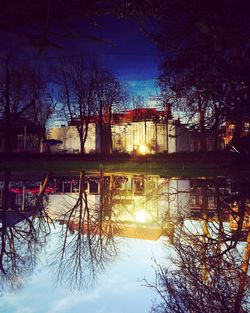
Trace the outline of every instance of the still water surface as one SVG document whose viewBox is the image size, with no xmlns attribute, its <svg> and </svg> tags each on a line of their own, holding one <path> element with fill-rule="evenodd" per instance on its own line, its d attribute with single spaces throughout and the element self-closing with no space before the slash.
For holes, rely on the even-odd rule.
<svg viewBox="0 0 250 313">
<path fill-rule="evenodd" d="M 0 186 L 1 222 L 1 232 L 0 285 L 1 295 L 0 312 L 36 313 L 49 312 L 112 312 L 116 313 L 141 312 L 249 312 L 249 271 L 248 267 L 250 254 L 249 217 L 249 183 L 247 179 L 227 177 L 193 178 L 163 177 L 152 175 L 141 175 L 125 173 L 90 173 L 80 172 L 79 175 L 59 177 L 51 175 L 38 180 L 27 177 L 15 176 L 10 172 L 4 172 Z"/>
</svg>

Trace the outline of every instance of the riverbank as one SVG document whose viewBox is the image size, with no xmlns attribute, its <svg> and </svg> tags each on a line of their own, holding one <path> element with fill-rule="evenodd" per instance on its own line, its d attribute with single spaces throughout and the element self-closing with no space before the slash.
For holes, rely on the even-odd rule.
<svg viewBox="0 0 250 313">
<path fill-rule="evenodd" d="M 166 176 L 182 176 L 188 177 L 192 176 L 199 177 L 236 175 L 249 173 L 249 163 L 236 158 L 234 154 L 226 152 L 208 152 L 204 153 L 187 153 L 165 154 L 142 156 L 133 156 L 125 154 L 114 154 L 110 155 L 92 154 L 79 155 L 71 154 L 0 154 L 0 171 L 10 170 L 11 172 L 26 173 L 30 175 L 38 173 L 42 175 L 50 172 L 57 175 L 66 175 L 75 174 L 82 170 L 88 172 L 97 172 L 101 171 L 108 172 L 128 172 L 142 174 L 148 174 Z"/>
</svg>

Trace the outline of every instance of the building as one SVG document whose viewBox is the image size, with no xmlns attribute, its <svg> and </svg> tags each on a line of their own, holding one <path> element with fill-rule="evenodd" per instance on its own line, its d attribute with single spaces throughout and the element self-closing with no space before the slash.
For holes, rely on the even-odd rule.
<svg viewBox="0 0 250 313">
<path fill-rule="evenodd" d="M 55 145 L 55 146 L 51 148 L 51 152 L 75 153 L 80 153 L 80 142 L 79 135 L 77 130 L 76 125 L 69 125 L 67 126 L 63 125 L 60 127 L 55 127 L 50 129 L 48 134 L 48 138 L 51 139 L 56 139 L 62 141 L 62 145 Z M 96 152 L 97 147 L 97 143 L 96 124 L 93 122 L 91 122 L 88 127 L 88 133 L 85 144 L 85 152 L 87 153 Z"/>
<path fill-rule="evenodd" d="M 11 138 L 11 148 L 12 152 L 39 152 L 40 150 L 41 139 L 42 129 L 30 120 L 22 118 L 18 118 L 18 122 L 12 123 L 12 128 L 10 132 Z M 5 129 L 4 122 L 0 120 L 0 152 L 5 152 Z"/>
<path fill-rule="evenodd" d="M 170 119 L 166 119 L 164 115 L 165 111 L 158 111 L 155 109 L 149 109 L 146 108 L 142 109 L 136 109 L 127 111 L 119 117 L 118 121 L 112 125 L 113 151 L 132 153 L 150 154 L 162 152 L 166 152 L 170 153 L 188 151 L 189 149 L 189 131 L 181 124 L 179 120 Z"/>
<path fill-rule="evenodd" d="M 188 129 L 177 120 L 173 119 L 167 119 L 165 111 L 158 111 L 153 108 L 143 108 L 126 111 L 121 114 L 113 114 L 111 122 L 112 152 L 150 154 L 165 152 L 170 153 L 188 151 L 190 150 L 190 134 Z M 80 150 L 80 144 L 79 135 L 75 124 L 73 122 L 68 126 L 63 126 L 56 128 L 52 128 L 49 133 L 49 138 L 60 140 L 64 143 L 59 147 L 54 151 L 68 153 L 78 153 Z M 85 145 L 85 153 L 98 152 L 102 150 L 100 146 L 100 131 L 97 122 L 97 118 L 92 118 L 88 128 L 88 133 Z"/>
</svg>

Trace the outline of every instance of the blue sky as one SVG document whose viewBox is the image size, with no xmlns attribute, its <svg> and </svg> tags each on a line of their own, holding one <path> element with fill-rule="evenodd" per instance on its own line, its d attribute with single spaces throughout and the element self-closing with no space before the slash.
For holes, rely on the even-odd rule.
<svg viewBox="0 0 250 313">
<path fill-rule="evenodd" d="M 100 26 L 95 28 L 85 25 L 84 26 L 85 32 L 92 33 L 100 39 L 100 41 L 83 40 L 69 41 L 65 50 L 74 54 L 81 52 L 87 54 L 99 56 L 102 62 L 107 64 L 114 72 L 116 74 L 126 79 L 142 80 L 155 78 L 157 74 L 159 55 L 157 48 L 139 29 L 135 21 L 129 20 L 118 19 L 109 15 L 108 17 L 102 17 L 97 21 Z M 61 50 L 61 54 L 65 53 Z"/>
<path fill-rule="evenodd" d="M 98 61 L 109 69 L 120 79 L 128 83 L 133 93 L 140 95 L 145 96 L 149 93 L 154 93 L 159 92 L 156 87 L 156 81 L 158 74 L 158 69 L 160 58 L 160 54 L 157 48 L 139 29 L 135 21 L 129 20 L 118 19 L 112 16 L 101 17 L 97 20 L 99 27 L 94 28 L 88 24 L 84 25 L 84 29 L 87 34 L 93 34 L 99 38 L 101 42 L 86 40 L 81 40 L 68 42 L 66 49 L 64 51 L 60 51 L 59 55 L 75 54 L 80 53 L 85 54 L 87 58 Z"/>
<path fill-rule="evenodd" d="M 40 54 L 24 41 L 25 40 L 13 34 L 1 34 L 3 45 L 1 49 L 0 56 L 12 52 L 15 58 L 33 60 L 33 62 L 41 65 L 46 68 L 59 58 L 69 57 L 76 55 L 83 55 L 88 60 L 100 63 L 113 72 L 115 76 L 129 84 L 131 93 L 146 97 L 148 93 L 155 94 L 160 92 L 156 86 L 156 81 L 158 74 L 158 68 L 161 58 L 157 47 L 140 31 L 138 26 L 134 20 L 130 19 L 119 19 L 113 16 L 102 17 L 94 18 L 95 22 L 77 22 L 74 26 L 81 36 L 77 39 L 68 39 L 56 37 L 54 39 L 57 44 L 63 47 L 63 49 L 52 48 L 44 51 Z M 95 36 L 98 40 L 92 39 Z M 99 26 L 93 26 L 94 23 Z"/>
<path fill-rule="evenodd" d="M 154 279 L 153 261 L 152 256 L 156 257 L 158 262 L 165 259 L 165 255 L 169 253 L 168 248 L 164 248 L 162 239 L 156 242 L 150 241 L 131 239 L 121 239 L 120 244 L 120 253 L 117 259 L 113 264 L 109 266 L 106 272 L 102 273 L 96 285 L 85 292 L 72 292 L 61 287 L 55 287 L 52 282 L 52 274 L 49 269 L 40 265 L 30 278 L 28 278 L 23 288 L 15 293 L 6 294 L 1 297 L 0 306 L 0 312 L 11 313 L 67 313 L 71 312 L 80 313 L 84 312 L 93 313 L 132 313 L 130 312 L 144 313 L 149 312 L 152 302 L 156 295 L 151 289 L 142 286 L 142 280 L 145 276 L 151 283 Z M 54 243 L 51 242 L 50 247 L 53 248 Z M 42 258 L 44 261 L 44 254 Z"/>
<path fill-rule="evenodd" d="M 100 53 L 99 58 L 102 63 L 113 71 L 116 76 L 127 83 L 131 92 L 136 95 L 147 97 L 149 93 L 156 95 L 159 94 L 159 89 L 156 82 L 160 57 L 157 48 L 138 28 L 134 20 L 124 20 L 113 18 L 109 20 L 106 18 L 101 21 L 104 26 L 99 32 L 99 36 L 105 40 L 103 44 L 95 43 L 92 42 L 86 43 L 83 49 L 90 53 L 93 52 Z"/>
</svg>

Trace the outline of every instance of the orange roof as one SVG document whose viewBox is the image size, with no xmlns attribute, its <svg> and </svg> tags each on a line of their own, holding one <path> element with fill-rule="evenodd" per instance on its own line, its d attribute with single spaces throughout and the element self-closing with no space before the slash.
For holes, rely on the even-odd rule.
<svg viewBox="0 0 250 313">
<path fill-rule="evenodd" d="M 122 113 L 113 113 L 112 115 L 111 122 L 112 124 L 127 123 L 135 121 L 138 121 L 153 120 L 162 118 L 166 116 L 166 112 L 164 111 L 159 111 L 158 112 L 156 108 L 140 108 L 136 109 L 128 110 Z M 88 119 L 90 123 L 97 123 L 99 118 L 98 116 L 92 116 L 88 118 Z M 79 118 L 75 118 L 68 124 L 71 125 L 76 125 L 80 123 L 80 119 Z M 104 113 L 103 118 L 103 119 L 104 124 L 107 120 L 107 113 Z"/>
<path fill-rule="evenodd" d="M 157 109 L 155 108 L 140 108 L 136 109 L 125 111 L 122 117 L 122 121 L 124 122 L 139 121 L 150 120 L 159 118 L 164 116 L 164 111 L 157 111 Z"/>
</svg>

